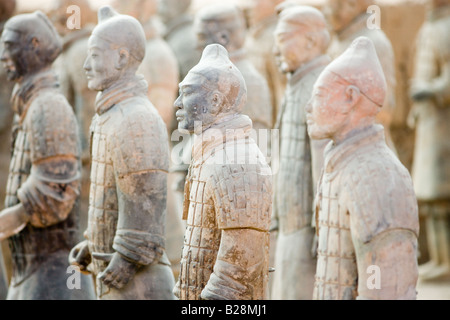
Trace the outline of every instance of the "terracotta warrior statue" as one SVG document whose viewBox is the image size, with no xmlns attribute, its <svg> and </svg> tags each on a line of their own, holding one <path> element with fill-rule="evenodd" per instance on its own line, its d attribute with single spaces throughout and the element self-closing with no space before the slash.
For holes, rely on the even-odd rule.
<svg viewBox="0 0 450 320">
<path fill-rule="evenodd" d="M 167 130 L 160 116 L 147 97 L 147 83 L 143 77 L 135 74 L 145 55 L 146 42 L 144 31 L 140 23 L 133 17 L 119 14 L 109 6 L 103 6 L 98 11 L 99 24 L 94 28 L 88 44 L 88 56 L 84 65 L 90 90 L 99 91 L 95 105 L 96 113 L 91 124 L 91 184 L 88 227 L 85 233 L 86 240 L 74 247 L 70 254 L 70 263 L 79 266 L 82 271 L 91 273 L 96 277 L 97 299 L 171 299 L 174 280 L 165 251 L 165 237 L 166 181 L 169 160 Z"/>
<path fill-rule="evenodd" d="M 61 52 L 61 41 L 55 29 L 48 18 L 40 10 L 33 13 L 17 15 L 6 22 L 1 39 L 3 49 L 1 60 L 6 71 L 8 80 L 15 82 L 11 100 L 15 114 L 13 128 L 12 155 L 4 210 L 0 212 L 0 240 L 8 238 L 12 256 L 13 272 L 7 299 L 86 299 L 95 298 L 91 278 L 80 275 L 80 290 L 73 290 L 68 287 L 67 260 L 70 249 L 79 240 L 77 203 L 80 185 L 80 147 L 78 141 L 77 122 L 72 108 L 59 90 L 57 78 L 51 69 L 51 64 Z"/>
<path fill-rule="evenodd" d="M 218 44 L 211 44 L 204 49 L 200 63 L 193 68 L 179 85 L 180 95 L 174 103 L 180 130 L 184 130 L 195 134 L 191 163 L 186 181 L 183 217 L 187 222 L 184 245 L 182 255 L 180 276 L 174 291 L 176 296 L 184 300 L 204 299 L 208 300 L 225 299 L 239 300 L 266 299 L 267 295 L 269 247 L 269 227 L 272 208 L 272 179 L 271 170 L 250 134 L 252 127 L 250 118 L 240 113 L 246 102 L 246 88 L 243 76 L 229 58 L 226 49 Z"/>
<path fill-rule="evenodd" d="M 198 48 L 203 49 L 209 44 L 218 43 L 225 47 L 229 54 L 230 59 L 242 74 L 244 78 L 247 88 L 247 102 L 243 108 L 242 113 L 248 115 L 252 121 L 254 129 L 268 129 L 272 128 L 272 108 L 270 102 L 270 92 L 266 80 L 256 69 L 248 58 L 244 47 L 246 36 L 246 29 L 244 16 L 239 8 L 231 4 L 212 4 L 201 9 L 197 12 L 194 22 L 194 30 L 197 36 Z"/>
<path fill-rule="evenodd" d="M 410 92 L 414 104 L 410 116 L 410 123 L 416 126 L 416 133 L 415 148 L 412 172 L 416 195 L 419 202 L 419 210 L 425 217 L 428 247 L 430 261 L 420 266 L 419 271 L 420 278 L 424 280 L 441 280 L 450 278 L 450 166 L 447 160 L 450 153 L 450 128 L 449 124 L 450 118 L 450 37 L 449 33 L 450 25 L 450 0 L 433 0 L 426 21 L 419 32 L 416 47 L 416 55 L 415 72 Z"/>
<path fill-rule="evenodd" d="M 272 114 L 273 126 L 276 120 L 279 108 L 280 108 L 285 91 L 286 85 L 286 78 L 278 69 L 273 51 L 274 45 L 273 33 L 277 24 L 276 6 L 283 0 L 238 0 L 237 4 L 245 11 L 249 28 L 245 46 L 250 60 L 267 81 L 270 90 L 272 103 Z"/>
<path fill-rule="evenodd" d="M 6 181 L 9 173 L 10 156 L 11 142 L 10 144 L 11 126 L 13 118 L 13 111 L 10 105 L 10 98 L 14 82 L 7 81 L 5 68 L 0 67 L 0 83 L 2 84 L 0 87 L 0 181 Z M 0 248 L 0 300 L 4 300 L 6 298 L 8 285 L 8 279 L 7 275 L 9 270 L 6 266 L 10 267 L 11 263 L 10 259 L 9 250 L 5 241 Z M 16 5 L 16 0 L 5 0 L 0 2 L 0 35 L 3 30 L 4 24 L 14 13 Z M 6 184 L 0 182 L 0 203 L 4 203 L 4 201 L 6 190 Z M 3 51 L 3 46 L 0 42 L 0 52 Z"/>
<path fill-rule="evenodd" d="M 309 136 L 313 139 L 331 139 L 325 150 L 324 169 L 317 189 L 315 219 L 318 236 L 317 265 L 313 299 L 415 299 L 417 276 L 417 239 L 419 229 L 417 203 L 411 178 L 408 171 L 388 147 L 385 141 L 383 126 L 375 123 L 376 117 L 385 100 L 386 90 L 386 81 L 372 41 L 365 37 L 358 37 L 345 52 L 326 67 L 314 85 L 312 98 L 306 107 Z"/>
<path fill-rule="evenodd" d="M 119 13 L 131 15 L 140 21 L 144 28 L 147 40 L 146 49 L 146 54 L 137 72 L 144 75 L 145 79 L 148 83 L 148 98 L 155 107 L 165 123 L 170 136 L 177 126 L 173 104 L 177 96 L 179 79 L 179 73 L 178 62 L 169 44 L 161 37 L 160 22 L 157 16 L 157 0 L 143 0 L 123 1 L 115 0 L 114 5 Z M 176 277 L 179 271 L 180 253 L 180 249 L 183 243 L 184 227 L 180 218 L 182 210 L 182 190 L 178 190 L 170 187 L 175 179 L 179 178 L 178 173 L 174 173 L 170 172 L 168 176 L 167 210 L 166 217 L 166 251 L 172 267 L 173 271 Z M 184 184 L 184 174 L 183 176 L 183 186 Z"/>
<path fill-rule="evenodd" d="M 323 7 L 324 13 L 328 21 L 336 36 L 330 45 L 328 52 L 332 59 L 336 58 L 348 48 L 354 39 L 360 36 L 365 36 L 372 40 L 384 72 L 387 83 L 387 93 L 382 110 L 378 113 L 377 122 L 383 125 L 385 130 L 386 141 L 389 147 L 396 153 L 396 149 L 392 140 L 391 135 L 390 128 L 396 103 L 395 98 L 395 89 L 396 83 L 394 53 L 390 40 L 387 37 L 383 30 L 372 27 L 368 28 L 368 21 L 371 15 L 367 11 L 368 7 L 375 4 L 375 0 L 327 0 Z"/>
<path fill-rule="evenodd" d="M 315 185 L 313 181 L 313 168 L 320 172 L 323 162 L 322 154 L 326 141 L 310 140 L 307 131 L 305 106 L 311 96 L 312 88 L 320 73 L 330 61 L 326 53 L 330 39 L 325 18 L 319 10 L 308 6 L 296 6 L 284 10 L 280 14 L 278 24 L 275 30 L 276 55 L 280 68 L 288 77 L 288 83 L 284 101 L 279 115 L 280 143 L 280 166 L 276 176 L 274 206 L 272 222 L 278 230 L 277 246 L 275 253 L 275 270 L 271 299 L 311 299 L 313 290 L 316 261 L 311 252 L 314 235 L 314 230 L 311 224 L 312 220 L 313 192 Z"/>
<path fill-rule="evenodd" d="M 124 1 L 114 0 L 114 6 L 118 12 L 135 17 L 143 25 L 147 41 L 146 54 L 138 72 L 143 74 L 149 85 L 148 94 L 149 99 L 156 108 L 161 116 L 170 132 L 176 128 L 176 122 L 173 110 L 173 102 L 176 98 L 178 89 L 179 77 L 178 62 L 174 53 L 168 43 L 164 40 L 160 34 L 161 31 L 160 22 L 157 16 L 157 0 L 140 0 Z"/>
<path fill-rule="evenodd" d="M 191 4 L 191 0 L 158 0 L 157 12 L 165 26 L 164 38 L 172 49 L 178 61 L 179 69 L 179 74 L 181 81 L 185 77 L 191 68 L 197 64 L 200 58 L 200 52 L 197 48 L 195 34 L 193 30 L 193 18 L 189 13 L 189 9 Z"/>
</svg>

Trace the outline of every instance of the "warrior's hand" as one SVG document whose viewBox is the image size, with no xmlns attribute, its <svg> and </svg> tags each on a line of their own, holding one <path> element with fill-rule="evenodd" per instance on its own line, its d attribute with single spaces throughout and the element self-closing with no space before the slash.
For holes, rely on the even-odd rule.
<svg viewBox="0 0 450 320">
<path fill-rule="evenodd" d="M 128 283 L 132 279 L 140 266 L 123 258 L 120 254 L 116 252 L 112 256 L 112 258 L 108 266 L 104 271 L 99 274 L 97 279 L 102 282 L 109 287 L 114 287 L 120 289 Z"/>
<path fill-rule="evenodd" d="M 91 263 L 92 258 L 88 247 L 88 241 L 86 240 L 79 243 L 73 248 L 72 249 L 69 255 L 69 262 L 71 265 L 75 265 L 79 267 L 81 272 L 85 274 L 91 273 L 87 270 L 87 266 Z"/>
<path fill-rule="evenodd" d="M 20 203 L 16 205 L 5 209 L 0 212 L 0 241 L 10 237 L 11 236 L 20 232 L 26 225 L 29 220 L 29 216 L 27 215 L 23 206 Z"/>
</svg>

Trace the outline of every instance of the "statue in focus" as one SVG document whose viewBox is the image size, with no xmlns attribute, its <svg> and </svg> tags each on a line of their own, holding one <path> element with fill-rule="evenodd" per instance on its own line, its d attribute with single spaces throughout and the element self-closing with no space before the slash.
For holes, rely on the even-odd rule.
<svg viewBox="0 0 450 320">
<path fill-rule="evenodd" d="M 12 154 L 4 210 L 0 212 L 0 240 L 8 238 L 12 256 L 13 272 L 7 298 L 21 300 L 80 299 L 94 299 L 92 279 L 81 274 L 80 290 L 70 290 L 67 284 L 67 260 L 70 249 L 79 240 L 78 221 L 78 203 L 80 184 L 80 151 L 77 122 L 72 108 L 60 91 L 56 76 L 51 69 L 51 65 L 62 50 L 61 40 L 49 19 L 40 10 L 33 13 L 14 16 L 6 22 L 1 39 L 3 48 L 1 59 L 9 81 L 15 82 L 11 100 L 14 112 Z"/>
<path fill-rule="evenodd" d="M 270 92 L 266 80 L 256 69 L 248 58 L 244 47 L 246 36 L 246 29 L 244 17 L 240 9 L 231 4 L 213 4 L 200 9 L 195 16 L 194 25 L 194 30 L 197 36 L 198 47 L 203 50 L 207 45 L 216 43 L 222 45 L 227 49 L 230 59 L 242 74 L 246 83 L 247 91 L 247 102 L 243 108 L 242 113 L 249 116 L 253 123 L 253 129 L 272 129 L 272 109 L 270 101 Z"/>
<path fill-rule="evenodd" d="M 142 76 L 136 73 L 145 55 L 146 43 L 145 34 L 141 24 L 134 17 L 118 14 L 109 6 L 103 6 L 98 11 L 99 22 L 89 38 L 87 58 L 84 65 L 90 90 L 99 91 L 95 107 L 96 113 L 91 124 L 91 181 L 88 228 L 85 233 L 86 240 L 80 243 L 72 249 L 69 260 L 71 264 L 79 266 L 82 271 L 93 273 L 96 278 L 97 299 L 129 300 L 148 299 L 173 299 L 174 279 L 165 250 L 165 224 L 167 173 L 169 162 L 167 130 L 161 117 L 147 98 L 147 83 Z"/>
<path fill-rule="evenodd" d="M 327 0 L 323 7 L 324 13 L 327 18 L 329 23 L 335 34 L 329 48 L 328 52 L 332 59 L 336 58 L 341 54 L 349 47 L 353 40 L 360 36 L 365 36 L 372 40 L 384 72 L 387 83 L 387 93 L 382 110 L 378 113 L 377 122 L 383 125 L 385 130 L 386 141 L 389 147 L 396 153 L 396 149 L 391 136 L 390 128 L 396 104 L 395 95 L 396 78 L 395 73 L 395 62 L 393 49 L 390 41 L 380 26 L 372 25 L 371 15 L 367 11 L 368 7 L 375 4 L 375 0 Z"/>
<path fill-rule="evenodd" d="M 325 150 L 324 169 L 317 188 L 315 217 L 318 236 L 317 265 L 313 298 L 320 300 L 384 299 L 416 299 L 416 284 L 418 276 L 417 257 L 417 240 L 419 227 L 417 203 L 410 174 L 386 144 L 383 126 L 374 122 L 383 105 L 387 89 L 386 81 L 372 41 L 365 37 L 358 37 L 345 52 L 329 64 L 320 75 L 314 86 L 312 99 L 306 107 L 309 136 L 313 139 L 331 139 Z"/>
<path fill-rule="evenodd" d="M 226 49 L 218 44 L 210 44 L 204 50 L 200 62 L 193 68 L 179 85 L 180 95 L 174 104 L 177 110 L 176 115 L 181 130 L 195 134 L 191 163 L 186 181 L 183 217 L 187 224 L 182 255 L 180 276 L 174 290 L 175 295 L 183 300 L 215 299 L 248 300 L 267 299 L 267 290 L 269 266 L 269 229 L 272 206 L 272 179 L 271 170 L 255 142 L 250 136 L 252 123 L 248 116 L 240 114 L 246 102 L 246 88 L 243 76 L 229 58 Z"/>
<path fill-rule="evenodd" d="M 313 171 L 320 173 L 323 163 L 323 150 L 328 140 L 310 140 L 307 129 L 305 106 L 311 97 L 312 88 L 320 73 L 331 60 L 326 54 L 330 39 L 325 18 L 319 10 L 308 6 L 295 6 L 282 11 L 274 34 L 276 47 L 275 54 L 282 72 L 287 74 L 288 82 L 284 101 L 279 114 L 279 123 L 276 127 L 280 130 L 280 166 L 276 176 L 272 222 L 273 228 L 278 230 L 277 244 L 275 252 L 275 271 L 271 299 L 287 300 L 285 299 L 300 300 L 311 299 L 314 285 L 314 277 L 316 269 L 316 260 L 311 251 L 314 237 L 314 230 L 312 226 L 313 200 L 316 182 L 313 178 Z"/>
<path fill-rule="evenodd" d="M 151 103 L 155 106 L 165 123 L 170 136 L 177 126 L 173 104 L 177 96 L 179 79 L 179 73 L 178 62 L 170 46 L 161 36 L 161 23 L 157 15 L 157 0 L 144 0 L 122 1 L 116 0 L 114 4 L 118 11 L 123 14 L 128 14 L 139 20 L 143 26 L 147 41 L 146 48 L 146 54 L 138 70 L 138 74 L 143 74 L 148 84 L 148 97 Z M 178 173 L 174 173 L 170 172 L 168 176 L 168 186 L 166 224 L 166 251 L 172 267 L 173 271 L 176 277 L 179 270 L 180 252 L 183 242 L 184 227 L 180 218 L 182 210 L 182 193 L 171 187 L 173 181 L 179 178 Z"/>
<path fill-rule="evenodd" d="M 450 279 L 450 166 L 447 160 L 450 153 L 450 128 L 449 124 L 450 116 L 450 0 L 433 0 L 426 21 L 419 32 L 416 47 L 416 53 L 415 72 L 410 90 L 413 106 L 409 119 L 411 126 L 416 128 L 416 135 L 412 174 L 416 193 L 419 203 L 419 212 L 425 216 L 427 238 L 430 261 L 419 267 L 419 277 L 424 280 L 439 280 Z"/>
</svg>

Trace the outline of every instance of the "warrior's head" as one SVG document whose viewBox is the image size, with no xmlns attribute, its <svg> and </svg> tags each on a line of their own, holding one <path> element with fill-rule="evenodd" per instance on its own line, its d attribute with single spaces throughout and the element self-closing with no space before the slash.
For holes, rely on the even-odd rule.
<svg viewBox="0 0 450 320">
<path fill-rule="evenodd" d="M 374 123 L 375 118 L 384 102 L 386 91 L 386 80 L 372 41 L 365 37 L 356 38 L 346 51 L 326 67 L 317 80 L 314 86 L 312 96 L 306 107 L 307 116 L 308 132 L 312 139 L 331 139 L 337 142 L 341 141 L 353 130 L 370 126 Z"/>
<path fill-rule="evenodd" d="M 338 33 L 344 30 L 348 26 L 359 16 L 366 12 L 367 12 L 368 7 L 374 4 L 374 0 L 327 0 L 323 10 L 324 13 L 333 30 Z"/>
<path fill-rule="evenodd" d="M 293 73 L 304 64 L 325 53 L 328 47 L 330 41 L 330 37 L 325 19 L 322 13 L 313 7 L 307 6 L 296 5 L 283 10 L 280 14 L 277 26 L 274 33 L 275 41 L 275 56 L 280 69 L 283 73 Z"/>
<path fill-rule="evenodd" d="M 207 45 L 215 43 L 220 44 L 226 48 L 229 53 L 231 53 L 242 48 L 245 42 L 246 30 L 245 19 L 241 10 L 237 7 L 231 4 L 215 4 L 203 8 L 196 14 L 194 24 L 194 29 L 197 36 L 198 46 L 202 51 Z"/>
<path fill-rule="evenodd" d="M 119 13 L 129 15 L 137 19 L 143 24 L 147 22 L 154 16 L 157 14 L 157 4 L 158 4 L 157 0 L 129 0 L 127 1 L 119 0 L 112 1 L 112 5 Z"/>
<path fill-rule="evenodd" d="M 157 7 L 158 15 L 160 16 L 164 23 L 168 23 L 182 15 L 187 12 L 191 4 L 191 0 L 158 0 Z"/>
<path fill-rule="evenodd" d="M 178 123 L 178 128 L 185 131 L 199 133 L 219 122 L 225 117 L 240 114 L 243 107 L 246 102 L 247 92 L 245 82 L 241 73 L 234 64 L 230 61 L 227 50 L 222 46 L 218 44 L 210 44 L 204 50 L 200 62 L 192 68 L 184 79 L 179 85 L 179 96 L 173 105 L 177 108 L 176 115 Z"/>
<path fill-rule="evenodd" d="M 130 16 L 119 14 L 109 6 L 105 6 L 99 9 L 98 15 L 99 23 L 94 29 L 88 41 L 88 55 L 84 64 L 84 68 L 88 79 L 88 86 L 91 90 L 102 91 L 109 88 L 120 79 L 134 76 L 145 55 L 146 40 L 142 25 L 134 18 Z"/>
<path fill-rule="evenodd" d="M 276 15 L 276 7 L 284 0 L 239 0 L 235 3 L 245 12 L 249 26 L 255 26 L 269 18 Z"/>
<path fill-rule="evenodd" d="M 45 68 L 50 66 L 60 53 L 62 49 L 62 43 L 55 28 L 45 14 L 40 11 L 32 13 L 16 15 L 8 20 L 5 25 L 1 38 L 3 46 L 3 51 L 1 54 L 1 60 L 6 71 L 8 80 L 13 81 L 20 82 L 25 76 L 34 74 Z"/>
</svg>

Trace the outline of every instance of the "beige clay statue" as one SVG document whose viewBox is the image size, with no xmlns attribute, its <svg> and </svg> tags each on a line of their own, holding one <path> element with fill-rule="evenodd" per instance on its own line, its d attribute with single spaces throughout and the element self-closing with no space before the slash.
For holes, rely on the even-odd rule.
<svg viewBox="0 0 450 320">
<path fill-rule="evenodd" d="M 324 168 L 317 191 L 315 219 L 318 236 L 317 265 L 313 298 L 318 300 L 327 299 L 415 299 L 418 274 L 417 259 L 417 240 L 419 228 L 417 203 L 410 174 L 386 144 L 383 127 L 374 121 L 385 100 L 386 90 L 386 81 L 372 41 L 365 37 L 358 37 L 344 53 L 328 65 L 321 74 L 314 86 L 312 99 L 306 107 L 308 132 L 312 139 L 331 139 L 325 150 Z"/>
<path fill-rule="evenodd" d="M 12 155 L 4 210 L 0 214 L 0 240 L 7 238 L 11 249 L 13 274 L 8 292 L 8 299 L 28 300 L 73 299 L 94 299 L 93 283 L 89 277 L 82 276 L 79 289 L 71 290 L 67 284 L 67 260 L 71 247 L 79 241 L 77 204 L 79 196 L 80 180 L 80 150 L 77 123 L 73 110 L 59 89 L 56 76 L 51 69 L 51 65 L 62 50 L 61 40 L 49 19 L 40 10 L 33 13 L 14 16 L 6 22 L 1 39 L 3 47 L 1 58 L 8 80 L 16 83 L 11 98 L 13 109 L 15 113 L 13 128 Z"/>
<path fill-rule="evenodd" d="M 191 4 L 191 0 L 158 0 L 157 12 L 165 26 L 164 38 L 170 46 L 178 61 L 180 81 L 184 79 L 190 69 L 197 64 L 200 58 L 200 51 L 197 50 L 195 34 L 193 30 L 193 18 L 189 13 L 189 9 Z"/>
<path fill-rule="evenodd" d="M 414 103 L 410 116 L 411 124 L 416 125 L 416 135 L 412 174 L 420 213 L 425 215 L 428 250 L 430 257 L 430 261 L 420 266 L 419 271 L 420 278 L 424 280 L 437 280 L 450 279 L 450 166 L 448 159 L 450 152 L 450 47 L 450 0 L 432 0 L 431 9 L 428 13 L 428 18 L 420 30 L 417 41 L 415 72 L 411 90 L 411 96 Z"/>
<path fill-rule="evenodd" d="M 14 84 L 15 83 L 7 81 L 5 68 L 0 67 L 0 83 L 2 84 L 0 87 L 0 181 L 6 181 L 9 173 L 10 155 L 11 144 L 10 140 L 11 132 L 11 127 L 13 116 L 13 111 L 10 105 L 11 94 Z M 0 247 L 0 300 L 4 300 L 7 296 L 8 280 L 6 265 L 10 265 L 7 243 L 3 242 L 4 247 Z M 16 5 L 16 0 L 4 0 L 0 2 L 0 35 L 3 30 L 4 24 L 14 13 Z M 6 184 L 0 183 L 0 203 L 4 203 Z M 3 45 L 0 42 L 0 53 L 3 49 Z M 4 250 L 5 254 L 1 251 Z"/>
<path fill-rule="evenodd" d="M 272 206 L 272 179 L 271 170 L 250 134 L 252 127 L 249 117 L 240 113 L 246 102 L 246 86 L 242 75 L 229 58 L 226 49 L 218 44 L 210 44 L 204 50 L 200 62 L 193 68 L 179 85 L 180 95 L 174 104 L 177 109 L 176 114 L 180 130 L 188 131 L 195 134 L 191 163 L 186 181 L 183 217 L 187 222 L 184 245 L 182 255 L 180 276 L 174 291 L 175 295 L 183 300 L 214 299 L 230 299 L 235 300 L 266 299 L 269 267 L 269 229 Z"/>
<path fill-rule="evenodd" d="M 387 83 L 387 92 L 383 107 L 377 117 L 377 122 L 383 125 L 385 130 L 386 141 L 389 147 L 396 153 L 396 149 L 391 137 L 390 127 L 396 103 L 395 98 L 395 89 L 396 83 L 394 53 L 391 43 L 382 29 L 371 21 L 371 14 L 367 13 L 368 7 L 375 4 L 375 0 L 327 0 L 323 8 L 330 25 L 335 33 L 334 41 L 330 45 L 328 52 L 333 60 L 347 49 L 354 39 L 360 36 L 365 36 L 372 40 L 384 72 Z"/>
<path fill-rule="evenodd" d="M 272 128 L 272 108 L 270 102 L 270 94 L 267 82 L 263 76 L 259 73 L 248 58 L 244 47 L 246 35 L 245 19 L 240 9 L 231 4 L 213 4 L 200 9 L 195 16 L 194 25 L 194 30 L 197 36 L 197 40 L 199 49 L 203 50 L 207 45 L 215 43 L 220 44 L 227 49 L 230 59 L 242 74 L 246 83 L 247 91 L 247 101 L 241 113 L 248 115 L 252 121 L 254 129 L 268 129 Z"/>
<path fill-rule="evenodd" d="M 274 45 L 273 33 L 277 24 L 276 6 L 283 0 L 238 0 L 237 3 L 246 13 L 248 26 L 249 28 L 245 46 L 249 59 L 255 67 L 263 76 L 267 81 L 271 95 L 272 105 L 272 112 L 273 126 L 276 120 L 279 108 L 280 109 L 286 86 L 286 77 L 279 71 L 273 51 Z"/>
<path fill-rule="evenodd" d="M 97 299 L 173 299 L 174 279 L 165 250 L 165 222 L 167 173 L 169 161 L 167 131 L 162 119 L 147 97 L 147 82 L 136 72 L 145 56 L 146 40 L 142 25 L 133 17 L 116 13 L 109 5 L 99 8 L 99 23 L 94 29 L 88 43 L 88 56 L 84 65 L 90 90 L 99 91 L 95 106 L 96 112 L 91 125 L 91 183 L 88 227 L 84 235 L 87 239 L 72 249 L 69 262 L 79 266 L 81 270 L 96 275 Z"/>
<path fill-rule="evenodd" d="M 160 33 L 159 20 L 157 16 L 157 0 L 137 0 L 129 1 L 115 0 L 114 4 L 119 13 L 131 15 L 140 21 L 143 25 L 147 40 L 146 53 L 144 59 L 137 72 L 143 74 L 148 84 L 149 89 L 148 94 L 149 99 L 158 111 L 166 125 L 170 137 L 172 133 L 176 128 L 177 124 L 173 107 L 173 102 L 176 98 L 178 89 L 179 77 L 179 73 L 178 62 L 169 44 L 161 37 Z M 179 174 L 170 172 L 168 176 L 167 212 L 166 217 L 166 251 L 172 267 L 175 277 L 179 270 L 180 252 L 183 242 L 184 227 L 180 218 L 182 210 L 182 193 L 171 187 L 174 180 L 179 178 Z"/>
<path fill-rule="evenodd" d="M 307 132 L 305 107 L 311 96 L 312 88 L 320 73 L 331 60 L 326 54 L 330 38 L 325 19 L 320 10 L 307 6 L 296 6 L 283 10 L 280 14 L 278 24 L 275 30 L 276 55 L 281 70 L 288 75 L 288 83 L 284 100 L 279 116 L 277 127 L 280 131 L 280 166 L 276 176 L 274 206 L 272 225 L 277 225 L 278 235 L 275 256 L 275 271 L 271 299 L 311 299 L 314 285 L 314 276 L 316 269 L 316 260 L 311 251 L 315 231 L 311 225 L 313 200 L 315 185 L 313 181 L 313 168 L 320 172 L 323 162 L 323 149 L 327 141 L 310 140 Z"/>
</svg>

